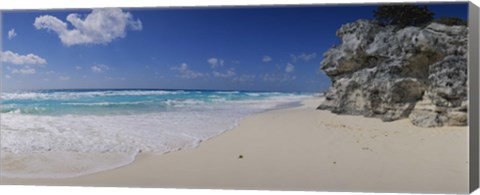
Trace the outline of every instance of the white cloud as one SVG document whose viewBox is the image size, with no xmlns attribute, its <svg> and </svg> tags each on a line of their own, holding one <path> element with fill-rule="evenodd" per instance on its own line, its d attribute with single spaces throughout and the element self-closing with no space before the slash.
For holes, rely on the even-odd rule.
<svg viewBox="0 0 480 195">
<path fill-rule="evenodd" d="M 298 60 L 309 61 L 315 59 L 317 57 L 317 53 L 313 52 L 315 53 L 308 54 L 304 53 L 296 55 L 292 54 L 290 55 L 292 59 L 293 62 L 297 62 Z"/>
<path fill-rule="evenodd" d="M 36 70 L 35 69 L 28 66 L 24 67 L 26 68 L 18 69 L 12 69 L 11 73 L 14 74 L 19 74 L 26 75 L 35 74 L 36 72 Z"/>
<path fill-rule="evenodd" d="M 109 66 L 101 64 L 99 64 L 91 66 L 91 71 L 95 73 L 101 73 L 106 71 L 110 69 Z"/>
<path fill-rule="evenodd" d="M 32 65 L 37 64 L 42 65 L 47 63 L 48 62 L 44 59 L 38 56 L 33 54 L 21 55 L 17 53 L 15 53 L 11 51 L 7 51 L 0 53 L 1 60 L 2 62 L 14 64 L 19 65 L 24 65 L 28 64 Z"/>
<path fill-rule="evenodd" d="M 80 66 L 75 66 L 75 70 L 78 70 L 76 71 L 81 70 L 84 69 Z"/>
<path fill-rule="evenodd" d="M 127 79 L 123 77 L 112 77 L 108 76 L 104 78 L 107 80 L 119 80 L 124 81 Z"/>
<path fill-rule="evenodd" d="M 295 66 L 293 64 L 289 63 L 288 63 L 285 68 L 285 72 L 288 73 L 290 73 L 294 71 L 295 70 Z"/>
<path fill-rule="evenodd" d="M 267 55 L 263 56 L 262 61 L 264 62 L 268 62 L 272 61 L 272 58 L 269 56 L 265 56 Z"/>
<path fill-rule="evenodd" d="M 12 77 L 11 76 L 7 74 L 8 75 L 5 75 L 6 80 L 7 79 L 11 79 Z"/>
<path fill-rule="evenodd" d="M 83 44 L 106 44 L 111 42 L 115 39 L 125 37 L 127 29 L 139 31 L 142 30 L 142 22 L 138 19 L 135 20 L 129 12 L 124 12 L 120 9 L 116 8 L 109 8 L 107 9 L 95 9 L 89 14 L 83 18 L 81 15 L 73 13 L 68 15 L 66 19 L 73 27 L 73 29 L 68 29 L 68 24 L 53 16 L 45 15 L 37 17 L 33 25 L 38 29 L 44 29 L 55 32 L 59 37 L 62 43 L 67 46 Z"/>
<path fill-rule="evenodd" d="M 16 34 L 15 29 L 12 29 L 8 31 L 8 39 L 10 40 L 17 36 L 17 32 Z"/>
<path fill-rule="evenodd" d="M 256 76 L 257 75 L 251 75 L 243 74 L 239 76 L 233 78 L 233 81 L 240 82 L 247 82 L 255 80 Z"/>
<path fill-rule="evenodd" d="M 53 70 L 45 72 L 45 74 L 50 75 L 55 73 L 55 71 L 51 71 Z"/>
<path fill-rule="evenodd" d="M 180 73 L 179 77 L 189 79 L 191 79 L 205 77 L 209 76 L 208 73 L 203 73 L 194 71 L 189 69 L 188 65 L 185 63 L 183 63 L 177 66 L 171 67 L 171 70 L 174 70 L 179 72 Z"/>
<path fill-rule="evenodd" d="M 70 80 L 70 77 L 66 76 L 61 76 L 60 75 L 59 80 L 65 81 Z"/>
<path fill-rule="evenodd" d="M 234 69 L 232 68 L 230 68 L 230 69 L 222 73 L 222 72 L 213 71 L 213 75 L 214 77 L 225 78 L 230 78 L 236 75 L 236 73 Z"/>
<path fill-rule="evenodd" d="M 263 77 L 263 79 L 264 81 L 277 82 L 291 81 L 296 79 L 296 76 L 291 75 L 287 74 L 272 74 L 266 73 Z"/>
<path fill-rule="evenodd" d="M 213 69 L 224 65 L 224 60 L 222 59 L 215 58 L 211 58 L 206 61 L 211 65 L 212 70 Z"/>
</svg>

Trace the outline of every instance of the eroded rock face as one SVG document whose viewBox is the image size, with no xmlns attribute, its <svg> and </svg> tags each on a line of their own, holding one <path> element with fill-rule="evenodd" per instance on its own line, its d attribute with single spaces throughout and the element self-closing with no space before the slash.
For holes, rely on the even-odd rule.
<svg viewBox="0 0 480 195">
<path fill-rule="evenodd" d="M 326 109 L 339 114 L 351 114 L 378 117 L 385 121 L 391 121 L 403 118 L 409 118 L 415 125 L 425 127 L 436 127 L 446 125 L 453 125 L 458 126 L 467 125 L 466 113 L 468 105 L 467 96 L 467 37 L 468 29 L 464 26 L 449 26 L 433 23 L 423 28 L 417 27 L 408 27 L 401 29 L 397 29 L 393 26 L 381 26 L 372 21 L 366 20 L 358 20 L 358 21 L 344 25 L 336 32 L 342 43 L 326 51 L 320 68 L 332 79 L 332 86 L 326 93 L 326 100 L 317 109 Z"/>
</svg>

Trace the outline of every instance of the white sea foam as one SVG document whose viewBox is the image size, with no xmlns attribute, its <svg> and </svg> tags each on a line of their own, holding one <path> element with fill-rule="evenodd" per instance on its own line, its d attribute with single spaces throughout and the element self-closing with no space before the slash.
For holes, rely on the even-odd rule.
<svg viewBox="0 0 480 195">
<path fill-rule="evenodd" d="M 83 106 L 103 106 L 120 105 L 136 105 L 148 103 L 152 103 L 154 101 L 140 101 L 136 102 L 101 102 L 83 103 L 75 103 L 77 102 L 69 103 L 62 103 L 60 104 L 66 105 Z"/>
<path fill-rule="evenodd" d="M 241 92 L 238 91 L 219 91 L 214 93 L 223 94 L 237 94 Z"/>
<path fill-rule="evenodd" d="M 227 113 L 210 113 L 189 111 L 191 112 L 170 112 L 135 115 L 97 116 L 68 115 L 62 116 L 46 116 L 14 114 L 1 114 L 1 152 L 13 153 L 13 158 L 39 157 L 36 161 L 34 159 L 24 161 L 21 170 L 14 169 L 9 171 L 8 167 L 2 168 L 1 175 L 7 177 L 38 178 L 60 178 L 84 175 L 100 171 L 111 169 L 131 163 L 133 159 L 132 155 L 140 151 L 158 153 L 164 153 L 178 150 L 182 148 L 190 148 L 197 147 L 201 142 L 232 128 L 236 125 L 236 121 L 241 117 L 242 113 L 231 114 Z M 72 159 L 57 159 L 62 158 L 51 154 L 68 153 Z M 57 167 L 63 163 L 70 165 L 62 171 Z M 110 160 L 103 159 L 110 154 L 117 154 Z M 85 157 L 85 153 L 93 155 Z M 2 162 L 9 159 L 2 158 Z M 67 170 L 78 170 L 72 172 Z M 94 163 L 98 159 L 98 164 Z"/>
<path fill-rule="evenodd" d="M 49 93 L 39 92 L 30 92 L 8 93 L 2 93 L 1 98 L 3 100 L 65 100 L 90 97 L 115 96 L 134 96 L 157 95 L 162 95 L 179 94 L 183 94 L 188 93 L 182 90 L 175 91 L 155 90 L 150 91 L 146 90 L 123 90 L 121 91 L 95 91 L 77 92 L 79 91 L 73 92 L 53 92 Z"/>
<path fill-rule="evenodd" d="M 52 163 L 43 163 L 43 167 L 39 167 L 42 162 L 30 161 L 26 160 L 24 164 L 29 172 L 2 171 L 2 176 L 11 177 L 38 178 L 37 177 L 47 178 L 70 177 L 88 174 L 98 171 L 106 170 L 122 166 L 131 162 L 138 151 L 164 153 L 178 150 L 182 148 L 189 148 L 196 147 L 203 141 L 220 134 L 236 126 L 238 121 L 250 114 L 272 109 L 282 104 L 300 101 L 310 96 L 276 96 L 260 100 L 243 100 L 231 101 L 221 100 L 211 104 L 207 104 L 200 100 L 190 99 L 181 100 L 177 99 L 167 100 L 163 103 L 181 107 L 172 111 L 155 112 L 132 115 L 61 115 L 57 116 L 41 115 L 29 115 L 9 112 L 1 114 L 0 135 L 1 151 L 11 154 L 17 158 L 22 158 L 29 155 L 43 155 L 42 159 L 55 158 L 48 160 Z M 66 153 L 73 158 L 66 160 L 72 167 L 66 169 L 76 170 L 75 166 L 81 167 L 80 172 L 58 171 L 51 174 L 44 170 L 53 170 L 62 160 L 57 159 L 51 154 Z M 106 155 L 112 161 L 106 160 L 99 164 L 92 163 L 93 154 Z M 92 154 L 92 157 L 80 157 L 87 154 Z M 96 104 L 107 104 L 110 102 L 99 102 Z M 2 161 L 7 160 L 2 154 Z M 108 154 L 117 154 L 109 157 Z"/>
<path fill-rule="evenodd" d="M 214 102 L 224 102 L 229 101 L 225 98 L 215 97 L 217 98 L 212 98 L 211 101 Z"/>
<path fill-rule="evenodd" d="M 160 153 L 164 153 L 184 147 L 195 147 L 199 141 L 207 139 L 231 128 L 239 114 L 195 112 L 166 112 L 132 115 L 111 115 L 103 116 L 81 115 L 47 116 L 13 114 L 7 113 L 1 115 L 1 134 L 2 150 L 14 153 L 42 152 L 55 151 L 92 152 L 128 152 L 140 150 Z M 210 121 L 207 125 L 204 121 Z"/>
<path fill-rule="evenodd" d="M 163 103 L 167 105 L 177 107 L 181 107 L 195 105 L 204 104 L 205 102 L 199 100 L 191 99 L 176 100 L 174 99 L 168 99 L 163 102 Z"/>
<path fill-rule="evenodd" d="M 260 93 L 247 93 L 247 95 L 253 97 L 257 97 L 261 95 Z"/>
</svg>

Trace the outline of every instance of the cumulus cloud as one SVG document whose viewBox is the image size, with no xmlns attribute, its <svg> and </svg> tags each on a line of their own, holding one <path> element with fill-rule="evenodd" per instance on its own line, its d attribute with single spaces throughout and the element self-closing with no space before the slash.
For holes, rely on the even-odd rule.
<svg viewBox="0 0 480 195">
<path fill-rule="evenodd" d="M 11 76 L 7 74 L 8 75 L 5 75 L 6 80 L 7 79 L 11 79 L 12 77 Z"/>
<path fill-rule="evenodd" d="M 119 80 L 124 81 L 127 79 L 124 77 L 112 77 L 108 76 L 104 78 L 107 80 Z"/>
<path fill-rule="evenodd" d="M 185 63 L 183 63 L 177 66 L 171 67 L 171 70 L 177 71 L 181 74 L 177 75 L 182 78 L 191 79 L 205 77 L 209 75 L 206 73 L 197 72 L 190 69 L 189 70 L 189 66 Z"/>
<path fill-rule="evenodd" d="M 99 64 L 91 66 L 91 71 L 95 73 L 101 73 L 106 71 L 110 69 L 109 66 L 101 64 Z"/>
<path fill-rule="evenodd" d="M 82 70 L 82 67 L 80 66 L 75 66 L 75 70 L 76 70 L 79 71 L 77 70 Z"/>
<path fill-rule="evenodd" d="M 28 75 L 35 74 L 36 72 L 36 70 L 35 69 L 28 66 L 24 67 L 26 68 L 18 69 L 12 69 L 11 73 L 14 74 Z"/>
<path fill-rule="evenodd" d="M 211 58 L 206 61 L 211 65 L 211 68 L 216 68 L 224 65 L 224 60 L 222 59 L 215 58 Z"/>
<path fill-rule="evenodd" d="M 295 66 L 293 64 L 289 63 L 288 63 L 285 68 L 285 72 L 288 73 L 290 73 L 294 71 L 295 70 Z"/>
<path fill-rule="evenodd" d="M 8 31 L 8 39 L 10 40 L 17 36 L 17 32 L 16 34 L 15 29 L 12 29 Z"/>
<path fill-rule="evenodd" d="M 40 65 L 47 64 L 47 61 L 44 59 L 38 56 L 33 54 L 21 55 L 17 53 L 15 53 L 11 51 L 6 51 L 1 53 L 0 52 L 1 61 L 7 63 L 9 63 L 19 65 L 28 65 L 26 64 L 32 65 L 36 65 L 34 64 Z"/>
<path fill-rule="evenodd" d="M 264 73 L 263 79 L 264 81 L 277 82 L 291 81 L 296 79 L 296 76 L 291 75 L 287 74 L 274 74 L 266 73 L 265 75 Z"/>
<path fill-rule="evenodd" d="M 214 77 L 225 78 L 230 78 L 236 75 L 236 73 L 234 69 L 232 68 L 230 68 L 230 69 L 224 72 L 213 71 L 213 75 Z"/>
<path fill-rule="evenodd" d="M 249 82 L 255 80 L 256 76 L 257 75 L 243 74 L 239 76 L 233 78 L 233 81 L 238 82 Z"/>
<path fill-rule="evenodd" d="M 268 62 L 272 61 L 272 58 L 269 56 L 265 56 L 267 55 L 263 56 L 262 61 L 263 62 Z"/>
<path fill-rule="evenodd" d="M 317 56 L 317 52 L 316 54 L 315 52 L 310 54 L 302 53 L 297 55 L 293 54 L 290 55 L 293 62 L 296 62 L 300 60 L 307 61 L 309 61 L 315 59 Z"/>
<path fill-rule="evenodd" d="M 60 75 L 59 80 L 65 81 L 70 80 L 70 77 L 66 76 L 61 76 Z"/>
<path fill-rule="evenodd" d="M 69 29 L 67 23 L 51 15 L 43 15 L 36 18 L 34 23 L 35 29 L 44 29 L 48 31 L 52 31 L 58 35 L 62 43 L 67 46 L 86 44 L 107 44 L 118 38 L 124 38 L 128 29 L 136 31 L 142 30 L 142 22 L 138 19 L 135 20 L 129 12 L 124 12 L 120 9 L 116 8 L 110 8 L 106 9 L 95 9 L 84 18 L 81 15 L 73 13 L 68 15 L 66 19 L 74 28 Z"/>
</svg>

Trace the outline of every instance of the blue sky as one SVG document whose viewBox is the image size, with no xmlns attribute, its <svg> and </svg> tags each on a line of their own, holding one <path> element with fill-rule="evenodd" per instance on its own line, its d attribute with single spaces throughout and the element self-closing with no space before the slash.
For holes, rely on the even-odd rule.
<svg viewBox="0 0 480 195">
<path fill-rule="evenodd" d="M 339 44 L 339 40 L 335 35 L 335 31 L 343 24 L 363 18 L 371 19 L 376 6 L 321 6 L 315 7 L 208 8 L 160 9 L 127 9 L 28 11 L 8 11 L 2 13 L 2 57 L 3 67 L 2 84 L 3 90 L 86 88 L 151 88 L 174 89 L 211 89 L 277 91 L 324 91 L 330 86 L 330 80 L 319 69 L 323 53 L 335 44 Z M 428 5 L 435 17 L 452 16 L 467 18 L 467 4 Z"/>
</svg>

